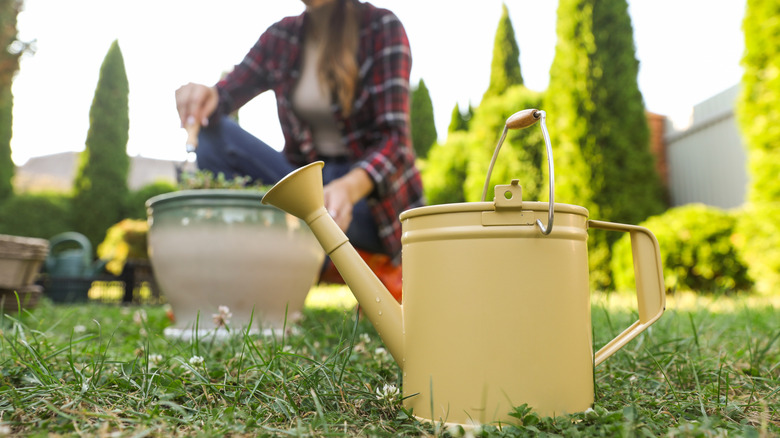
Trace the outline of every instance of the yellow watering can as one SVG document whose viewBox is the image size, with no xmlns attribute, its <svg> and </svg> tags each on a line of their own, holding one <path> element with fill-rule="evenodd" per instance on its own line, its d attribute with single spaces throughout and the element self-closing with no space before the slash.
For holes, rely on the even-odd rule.
<svg viewBox="0 0 780 438">
<path fill-rule="evenodd" d="M 550 143 L 543 110 L 523 110 L 509 118 L 494 153 L 486 181 L 486 189 L 497 154 L 508 130 L 527 127 L 540 120 L 547 147 L 550 185 L 550 202 L 523 202 L 518 182 L 496 186 L 494 202 L 462 203 L 419 207 L 402 213 L 403 302 L 400 306 L 364 262 L 323 206 L 321 162 L 316 162 L 292 172 L 268 191 L 262 200 L 305 220 L 333 262 L 403 372 L 404 405 L 420 419 L 465 425 L 513 421 L 508 414 L 513 407 L 526 403 L 542 416 L 584 411 L 594 403 L 594 368 L 657 320 L 665 309 L 665 291 L 658 243 L 654 235 L 644 227 L 588 220 L 588 211 L 580 206 L 553 203 L 553 169 Z M 589 227 L 626 232 L 631 234 L 638 301 L 639 320 L 594 354 L 592 348 L 587 240 Z"/>
</svg>

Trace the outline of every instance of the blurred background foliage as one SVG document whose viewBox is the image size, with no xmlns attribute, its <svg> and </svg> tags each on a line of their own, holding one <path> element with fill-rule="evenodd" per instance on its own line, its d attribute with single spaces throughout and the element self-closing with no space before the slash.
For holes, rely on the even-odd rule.
<svg viewBox="0 0 780 438">
<path fill-rule="evenodd" d="M 586 206 L 592 219 L 644 225 L 656 234 L 661 245 L 667 287 L 671 290 L 689 289 L 703 292 L 755 290 L 775 294 L 780 284 L 780 181 L 776 177 L 780 160 L 780 79 L 780 20 L 765 19 L 780 16 L 780 4 L 775 0 L 748 0 L 743 27 L 745 40 L 744 75 L 736 113 L 748 150 L 750 184 L 747 204 L 731 212 L 695 204 L 668 209 L 667 198 L 649 148 L 649 129 L 637 78 L 638 65 L 626 0 L 559 0 L 557 29 L 558 39 L 547 91 L 533 91 L 524 86 L 519 61 L 520 52 L 505 4 L 497 27 L 489 85 L 481 101 L 464 108 L 455 103 L 446 140 L 440 141 L 433 122 L 433 111 L 428 88 L 438 86 L 421 81 L 412 89 L 411 110 L 412 139 L 422 174 L 428 204 L 480 201 L 490 159 L 509 115 L 525 108 L 545 109 L 554 150 L 556 202 Z M 17 39 L 16 22 L 22 0 L 0 0 L 0 41 L 7 49 L 0 52 L 0 233 L 45 238 L 90 224 L 89 235 L 96 249 L 102 241 L 116 240 L 116 227 L 126 219 L 145 220 L 145 199 L 178 189 L 172 182 L 157 182 L 133 191 L 126 187 L 126 110 L 126 77 L 118 43 L 109 50 L 100 72 L 105 78 L 95 91 L 88 142 L 106 142 L 100 154 L 88 146 L 84 153 L 80 181 L 74 193 L 15 193 L 12 185 L 13 171 L 10 149 L 12 95 L 9 90 L 22 53 L 34 50 L 34 42 L 22 42 Z M 537 127 L 508 133 L 491 178 L 490 186 L 519 179 L 526 200 L 548 201 L 546 156 L 541 131 Z M 591 231 L 589 245 L 592 287 L 605 290 L 631 288 L 630 257 L 626 235 Z M 87 174 L 86 170 L 102 155 L 119 166 L 103 166 L 111 175 Z M 97 120 L 111 115 L 116 122 Z M 90 215 L 101 219 L 92 225 Z M 114 133 L 107 142 L 105 133 Z"/>
</svg>

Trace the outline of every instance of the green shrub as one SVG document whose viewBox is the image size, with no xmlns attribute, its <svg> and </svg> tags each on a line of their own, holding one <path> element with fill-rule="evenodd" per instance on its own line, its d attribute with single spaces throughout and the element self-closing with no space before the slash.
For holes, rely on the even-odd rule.
<svg viewBox="0 0 780 438">
<path fill-rule="evenodd" d="M 146 185 L 130 193 L 130 196 L 128 208 L 128 218 L 137 219 L 146 219 L 146 209 L 145 204 L 148 199 L 157 195 L 172 192 L 178 189 L 176 185 L 167 181 L 158 181 Z"/>
<path fill-rule="evenodd" d="M 693 204 L 674 208 L 662 214 L 651 217 L 641 224 L 653 232 L 659 241 L 665 283 L 667 290 L 689 290 L 699 292 L 728 291 L 742 291 L 750 289 L 752 285 L 747 266 L 742 260 L 735 244 L 737 237 L 735 233 L 737 217 L 719 209 L 699 204 Z M 634 280 L 630 238 L 627 233 L 613 245 L 612 266 L 616 288 L 621 289 L 634 288 Z"/>
<path fill-rule="evenodd" d="M 464 193 L 466 201 L 477 201 L 481 200 L 489 165 L 508 118 L 519 111 L 532 108 L 540 109 L 542 102 L 542 94 L 529 89 L 522 85 L 516 85 L 505 90 L 503 94 L 487 98 L 481 102 L 469 124 L 469 133 L 470 137 L 467 176 L 464 182 Z M 531 127 L 520 130 L 509 130 L 497 158 L 492 174 L 486 200 L 490 202 L 493 198 L 493 187 L 498 184 L 508 184 L 513 179 L 519 179 L 523 190 L 523 200 L 547 200 L 546 167 L 545 146 L 541 130 L 537 124 Z"/>
<path fill-rule="evenodd" d="M 423 185 L 427 202 L 431 205 L 463 202 L 465 200 L 463 190 L 463 182 L 466 177 L 466 168 L 468 163 L 467 142 L 467 134 L 462 131 L 449 133 L 446 144 L 435 144 L 429 153 L 425 166 L 421 171 L 424 184 Z"/>
<path fill-rule="evenodd" d="M 0 233 L 20 236 L 35 237 L 47 239 L 62 232 L 72 230 L 71 217 L 71 199 L 68 195 L 57 193 L 38 193 L 34 194 L 19 194 L 11 197 L 0 205 Z"/>
<path fill-rule="evenodd" d="M 543 95 L 520 85 L 506 89 L 503 94 L 486 98 L 477 108 L 469 122 L 467 131 L 456 131 L 449 133 L 446 142 L 442 144 L 436 143 L 429 152 L 426 168 L 422 172 L 426 198 L 430 204 L 481 201 L 485 180 L 492 156 L 507 119 L 516 112 L 530 108 L 539 108 Z M 493 200 L 492 187 L 497 184 L 506 184 L 517 177 L 523 187 L 523 198 L 529 200 L 546 200 L 547 196 L 545 148 L 540 128 L 536 126 L 528 129 L 509 131 L 494 167 L 486 200 Z"/>
<path fill-rule="evenodd" d="M 749 204 L 739 212 L 736 229 L 735 243 L 742 257 L 748 264 L 750 276 L 755 280 L 757 290 L 762 293 L 772 293 L 777 294 L 780 289 L 780 202 L 768 202 L 758 203 L 754 202 Z"/>
</svg>

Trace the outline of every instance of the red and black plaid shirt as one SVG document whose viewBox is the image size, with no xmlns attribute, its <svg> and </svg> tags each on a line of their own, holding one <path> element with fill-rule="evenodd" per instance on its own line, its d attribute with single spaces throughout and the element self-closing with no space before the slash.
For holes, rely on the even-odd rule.
<svg viewBox="0 0 780 438">
<path fill-rule="evenodd" d="M 375 190 L 367 199 L 379 229 L 379 235 L 389 254 L 399 261 L 401 246 L 401 226 L 398 216 L 403 211 L 423 204 L 422 184 L 411 145 L 409 127 L 409 81 L 411 65 L 411 53 L 405 29 L 397 17 L 390 11 L 362 2 L 359 6 L 360 28 L 358 53 L 359 77 L 352 114 L 344 118 L 339 104 L 332 105 L 334 118 L 355 166 L 363 168 L 374 182 Z M 236 65 L 233 71 L 217 84 L 220 100 L 217 114 L 229 114 L 262 92 L 272 89 L 275 93 L 281 126 L 285 141 L 283 152 L 292 163 L 302 165 L 317 160 L 317 152 L 313 144 L 311 130 L 294 113 L 290 99 L 295 85 L 300 76 L 304 22 L 306 18 L 305 14 L 285 18 L 271 26 L 262 35 L 240 64 Z"/>
</svg>

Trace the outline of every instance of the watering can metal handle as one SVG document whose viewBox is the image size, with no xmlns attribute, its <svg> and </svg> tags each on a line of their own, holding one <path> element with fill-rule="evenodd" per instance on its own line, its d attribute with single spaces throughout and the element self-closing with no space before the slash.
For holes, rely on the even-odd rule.
<svg viewBox="0 0 780 438">
<path fill-rule="evenodd" d="M 588 220 L 589 228 L 626 232 L 630 234 L 631 240 L 637 297 L 639 319 L 615 338 L 600 349 L 594 356 L 594 365 L 598 365 L 620 349 L 635 337 L 655 322 L 663 313 L 665 309 L 665 289 L 659 245 L 655 236 L 645 227 L 600 221 Z"/>
<path fill-rule="evenodd" d="M 551 145 L 546 125 L 546 115 L 545 111 L 534 109 L 527 109 L 518 112 L 509 117 L 505 123 L 502 135 L 496 147 L 488 169 L 482 196 L 482 202 L 485 201 L 493 168 L 497 158 L 500 149 L 505 139 L 509 129 L 523 129 L 531 126 L 541 120 L 541 127 L 546 146 L 548 164 L 549 184 L 549 204 L 547 226 L 537 219 L 536 224 L 540 229 L 543 235 L 548 235 L 552 231 L 554 216 L 554 169 Z"/>
</svg>

